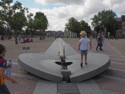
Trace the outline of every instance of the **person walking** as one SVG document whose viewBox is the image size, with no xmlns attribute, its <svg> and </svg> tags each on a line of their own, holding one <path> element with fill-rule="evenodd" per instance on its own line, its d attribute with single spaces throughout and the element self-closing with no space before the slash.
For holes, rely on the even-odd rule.
<svg viewBox="0 0 125 94">
<path fill-rule="evenodd" d="M 81 37 L 79 41 L 78 51 L 79 49 L 81 53 L 81 64 L 80 65 L 82 69 L 83 67 L 83 55 L 84 57 L 84 61 L 85 65 L 89 64 L 87 62 L 87 54 L 90 46 L 90 50 L 92 47 L 92 45 L 89 38 L 87 38 L 87 35 L 85 31 L 81 31 L 80 36 Z"/>
<path fill-rule="evenodd" d="M 96 50 L 97 52 L 99 47 L 99 50 L 103 51 L 102 47 L 104 42 L 104 37 L 102 33 L 99 33 L 97 37 L 97 43 Z"/>
<path fill-rule="evenodd" d="M 5 71 L 8 66 L 7 67 L 7 63 L 4 57 L 5 57 L 6 53 L 6 49 L 4 45 L 0 44 L 0 94 L 10 94 L 10 93 L 4 81 L 5 79 L 8 80 L 14 84 L 17 83 L 15 79 L 14 81 L 14 79 L 10 77 L 5 74 Z"/>
</svg>

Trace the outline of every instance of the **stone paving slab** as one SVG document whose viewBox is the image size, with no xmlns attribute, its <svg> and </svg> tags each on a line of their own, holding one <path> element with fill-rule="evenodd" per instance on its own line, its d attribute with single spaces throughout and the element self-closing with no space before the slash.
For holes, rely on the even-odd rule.
<svg viewBox="0 0 125 94">
<path fill-rule="evenodd" d="M 112 68 L 116 68 L 120 69 L 125 70 L 125 63 L 121 63 L 111 62 L 110 68 L 111 67 Z"/>
<path fill-rule="evenodd" d="M 38 81 L 33 94 L 57 94 L 57 84 L 52 82 L 45 81 L 41 80 Z"/>
<path fill-rule="evenodd" d="M 113 46 L 119 50 L 124 56 L 125 54 L 125 39 L 121 39 L 117 40 L 108 40 L 112 45 Z"/>
<path fill-rule="evenodd" d="M 109 90 L 115 93 L 121 94 L 125 94 L 125 88 L 124 90 L 125 84 L 125 82 L 121 80 L 117 79 L 114 79 L 106 77 L 101 77 L 101 78 L 96 80 L 96 82 L 101 89 L 105 90 Z M 107 92 L 107 94 L 108 94 L 108 93 Z"/>
<path fill-rule="evenodd" d="M 125 80 L 125 70 L 123 70 L 121 71 L 120 69 L 110 68 L 103 73 L 104 74 L 108 76 L 115 77 L 124 78 Z"/>
<path fill-rule="evenodd" d="M 57 87 L 58 91 L 58 94 L 80 94 L 80 92 L 78 88 L 76 83 L 58 83 L 58 89 Z"/>
<path fill-rule="evenodd" d="M 122 60 L 112 59 L 112 62 L 123 63 L 124 65 L 125 61 L 125 60 Z"/>
<path fill-rule="evenodd" d="M 89 81 L 78 83 L 79 91 L 80 89 L 80 94 L 119 94 L 114 92 L 113 92 L 109 90 L 105 90 L 101 89 L 100 88 L 96 83 L 94 80 L 89 80 Z"/>
<path fill-rule="evenodd" d="M 104 93 L 102 94 L 120 94 L 109 90 L 100 90 Z"/>
<path fill-rule="evenodd" d="M 19 83 L 15 84 L 10 83 L 12 82 L 6 81 L 7 86 L 9 89 L 11 93 L 12 94 L 33 94 L 34 89 L 36 86 L 37 80 L 32 79 L 23 77 L 11 76 L 15 79 L 17 79 L 15 80 Z"/>
<path fill-rule="evenodd" d="M 125 59 L 125 56 L 117 55 L 109 55 L 111 59 L 112 58 L 116 58 L 121 59 Z"/>
<path fill-rule="evenodd" d="M 103 94 L 99 87 L 98 86 L 95 82 L 94 80 L 90 80 L 88 81 L 83 82 L 79 83 L 78 82 L 78 87 L 80 91 L 80 94 Z"/>
</svg>

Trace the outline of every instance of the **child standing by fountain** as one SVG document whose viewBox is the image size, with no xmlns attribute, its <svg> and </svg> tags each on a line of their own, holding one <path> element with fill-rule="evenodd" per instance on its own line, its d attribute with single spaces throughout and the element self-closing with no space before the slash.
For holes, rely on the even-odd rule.
<svg viewBox="0 0 125 94">
<path fill-rule="evenodd" d="M 81 52 L 81 64 L 80 65 L 82 69 L 83 67 L 83 55 L 84 57 L 84 61 L 86 66 L 87 64 L 87 55 L 89 47 L 90 47 L 91 50 L 92 46 L 92 45 L 89 38 L 87 38 L 87 35 L 85 31 L 81 31 L 80 35 L 81 37 L 79 41 L 79 45 L 78 50 L 82 51 Z"/>
</svg>

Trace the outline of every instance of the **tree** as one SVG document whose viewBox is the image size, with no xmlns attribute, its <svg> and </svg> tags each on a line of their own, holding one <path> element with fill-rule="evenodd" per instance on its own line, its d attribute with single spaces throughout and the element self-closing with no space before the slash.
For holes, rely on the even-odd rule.
<svg viewBox="0 0 125 94">
<path fill-rule="evenodd" d="M 105 30 L 106 28 L 106 33 L 109 32 L 110 32 L 110 34 L 115 36 L 116 32 L 116 14 L 111 10 L 104 10 L 100 12 L 92 18 L 92 24 L 94 28 L 94 30 L 98 32 L 101 31 L 105 31 L 104 28 Z"/>
<path fill-rule="evenodd" d="M 21 30 L 22 32 L 22 28 L 26 26 L 26 22 L 27 22 L 25 14 L 26 11 L 27 13 L 27 8 L 21 6 L 23 5 L 21 3 L 17 1 L 12 7 L 13 9 L 13 14 L 11 18 L 11 24 L 10 24 L 12 29 L 14 30 L 15 38 L 15 44 L 18 44 L 17 37 L 20 32 Z"/>
<path fill-rule="evenodd" d="M 28 10 L 26 8 L 22 7 L 22 4 L 21 3 L 17 1 L 13 4 L 12 5 L 13 0 L 1 0 L 0 4 L 1 8 L 0 13 L 2 15 L 0 15 L 3 22 L 4 22 L 4 26 L 6 26 L 7 33 L 12 32 L 10 31 L 14 30 L 15 38 L 15 43 L 18 44 L 17 39 L 17 35 L 19 31 L 21 31 L 25 24 L 26 20 L 25 15 L 24 15 L 26 10 Z"/>
<path fill-rule="evenodd" d="M 79 36 L 79 33 L 83 30 L 87 32 L 87 34 L 90 34 L 91 33 L 91 29 L 87 22 L 86 22 L 83 20 L 82 19 L 79 23 L 74 17 L 71 17 L 68 22 L 67 24 L 66 22 L 66 27 L 69 31 L 74 32 L 78 35 L 76 36 Z"/>
<path fill-rule="evenodd" d="M 26 24 L 26 18 L 24 14 L 25 13 L 19 12 L 18 12 L 14 14 L 11 20 L 13 23 L 11 23 L 11 28 L 14 30 L 15 34 L 15 43 L 18 44 L 17 37 L 20 31 L 22 31 L 22 29 Z"/>
<path fill-rule="evenodd" d="M 27 30 L 30 34 L 34 35 L 33 31 L 35 31 L 34 28 L 34 19 L 32 18 L 33 14 L 31 13 L 30 12 L 27 16 L 27 23 L 26 27 L 27 25 Z"/>
<path fill-rule="evenodd" d="M 79 36 L 80 30 L 80 25 L 78 21 L 73 17 L 71 17 L 68 21 L 68 23 L 66 23 L 66 27 L 68 30 L 77 34 L 77 36 Z"/>
<path fill-rule="evenodd" d="M 0 20 L 0 36 L 2 34 L 3 35 L 5 31 L 4 23 Z"/>
<path fill-rule="evenodd" d="M 12 0 L 1 0 L 0 4 L 1 8 L 0 13 L 1 20 L 3 21 L 4 26 L 6 26 L 6 30 L 5 34 L 9 33 L 11 29 L 10 26 L 10 22 L 11 24 L 10 20 L 12 15 L 12 10 L 11 3 L 14 1 Z"/>
<path fill-rule="evenodd" d="M 45 13 L 40 12 L 36 12 L 35 16 L 34 17 L 34 24 L 35 30 L 39 30 L 40 32 L 40 41 L 42 38 L 46 38 L 44 37 L 45 33 L 46 28 L 47 30 L 48 25 L 48 21 L 45 15 L 43 14 Z"/>
<path fill-rule="evenodd" d="M 101 27 L 100 22 L 100 20 L 98 16 L 97 15 L 94 15 L 93 19 L 92 17 L 92 26 L 93 26 L 95 31 L 98 32 L 99 32 L 101 28 L 99 27 Z"/>
<path fill-rule="evenodd" d="M 84 31 L 82 30 L 86 31 L 87 35 L 89 36 L 91 33 L 91 29 L 87 22 L 86 22 L 83 20 L 82 20 L 78 23 L 80 23 L 80 31 Z"/>
</svg>

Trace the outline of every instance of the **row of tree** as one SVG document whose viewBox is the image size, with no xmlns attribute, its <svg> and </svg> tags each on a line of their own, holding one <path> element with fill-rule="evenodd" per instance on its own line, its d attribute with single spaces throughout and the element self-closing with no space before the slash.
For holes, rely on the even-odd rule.
<svg viewBox="0 0 125 94">
<path fill-rule="evenodd" d="M 13 0 L 1 0 L 0 3 L 0 34 L 10 35 L 13 31 L 13 33 L 15 36 L 15 42 L 17 45 L 17 36 L 22 33 L 20 32 L 24 29 L 30 34 L 36 34 L 36 31 L 40 37 L 40 39 L 44 38 L 45 32 L 48 26 L 48 20 L 45 14 L 41 12 L 36 12 L 34 15 L 28 11 L 28 8 L 23 7 L 21 3 L 17 1 L 14 3 L 13 4 Z M 116 14 L 111 10 L 104 10 L 100 12 L 92 18 L 92 25 L 94 29 L 94 31 L 100 32 L 101 31 L 110 32 L 110 34 L 115 36 L 116 34 L 116 25 L 117 23 L 116 18 Z M 90 36 L 91 30 L 91 29 L 87 22 L 86 22 L 83 20 L 79 21 L 73 17 L 71 17 L 68 21 L 65 26 L 66 29 L 77 34 L 79 36 L 80 31 L 85 30 Z"/>
<path fill-rule="evenodd" d="M 0 34 L 7 35 L 9 35 L 13 33 L 15 37 L 15 43 L 18 44 L 17 37 L 17 36 L 23 32 L 20 32 L 24 29 L 31 34 L 32 34 L 36 33 L 33 31 L 35 31 L 39 32 L 40 38 L 40 39 L 44 38 L 44 31 L 47 29 L 48 25 L 48 21 L 45 14 L 41 12 L 36 12 L 36 14 L 34 15 L 31 13 L 29 13 L 28 8 L 23 7 L 21 3 L 17 1 L 14 3 L 13 4 L 13 0 L 1 0 L 0 3 Z"/>
<path fill-rule="evenodd" d="M 70 31 L 76 33 L 79 38 L 79 33 L 83 30 L 87 32 L 88 35 L 90 35 L 91 31 L 91 29 L 87 22 L 83 21 L 85 20 L 77 21 L 78 20 L 73 17 L 72 17 L 68 20 L 68 24 L 67 22 L 65 26 L 67 26 L 65 28 Z"/>
<path fill-rule="evenodd" d="M 106 33 L 107 36 L 108 32 L 112 35 L 110 36 L 116 36 L 117 22 L 116 17 L 117 19 L 116 13 L 111 10 L 102 10 L 104 11 L 99 12 L 95 15 L 94 16 L 92 19 L 92 23 L 91 23 L 94 29 L 94 31 L 98 32 L 96 33 L 102 32 Z M 80 32 L 80 31 L 85 30 L 88 34 L 89 36 L 91 32 L 91 29 L 87 22 L 86 22 L 83 20 L 82 19 L 79 23 L 73 16 L 72 19 L 71 17 L 66 25 L 66 29 L 68 29 L 70 31 L 77 33 L 78 37 Z"/>
</svg>

